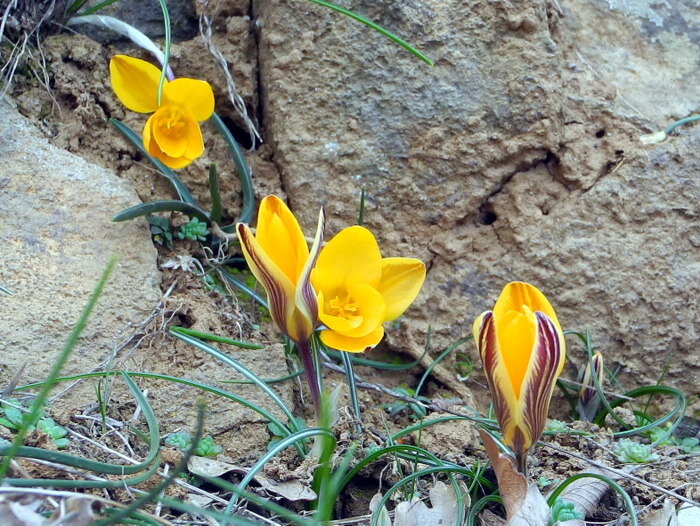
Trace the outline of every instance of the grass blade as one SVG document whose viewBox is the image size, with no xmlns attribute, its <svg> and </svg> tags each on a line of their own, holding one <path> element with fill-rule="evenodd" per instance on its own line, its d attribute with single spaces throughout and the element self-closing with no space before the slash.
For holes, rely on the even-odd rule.
<svg viewBox="0 0 700 526">
<path fill-rule="evenodd" d="M 133 219 L 142 216 L 148 215 L 159 212 L 163 212 L 178 211 L 197 218 L 207 223 L 211 222 L 205 211 L 195 206 L 185 202 L 176 200 L 160 200 L 146 203 L 142 203 L 121 211 L 112 218 L 113 223 Z"/>
<path fill-rule="evenodd" d="M 232 368 L 252 381 L 278 405 L 288 419 L 293 431 L 299 431 L 296 425 L 296 422 L 293 415 L 276 393 L 266 384 L 252 372 L 232 358 L 213 347 L 208 345 L 200 340 L 171 330 L 170 334 L 179 339 L 203 351 Z"/>
<path fill-rule="evenodd" d="M 348 385 L 349 392 L 354 415 L 357 421 L 356 429 L 361 433 L 361 415 L 358 396 L 357 395 L 357 390 L 353 368 L 349 353 L 345 352 L 341 352 L 341 356 L 342 358 Z"/>
<path fill-rule="evenodd" d="M 126 517 L 137 510 L 142 506 L 153 500 L 157 499 L 158 495 L 162 493 L 168 485 L 172 483 L 179 474 L 184 472 L 187 467 L 187 463 L 194 453 L 203 434 L 204 418 L 204 414 L 205 408 L 203 402 L 198 402 L 197 422 L 195 432 L 190 446 L 178 463 L 159 485 L 158 484 L 147 493 L 123 509 L 106 519 L 96 521 L 92 524 L 96 526 L 107 526 L 118 523 L 121 519 Z"/>
<path fill-rule="evenodd" d="M 220 275 L 228 282 L 236 287 L 242 291 L 250 297 L 255 301 L 261 306 L 266 309 L 268 308 L 267 302 L 259 295 L 251 289 L 231 275 L 226 269 L 221 269 Z"/>
<path fill-rule="evenodd" d="M 331 3 L 324 0 L 307 0 L 313 3 L 329 8 L 353 19 L 367 26 L 385 36 L 417 57 L 432 67 L 434 63 L 419 51 L 403 40 L 380 26 L 346 9 Z"/>
<path fill-rule="evenodd" d="M 108 263 L 89 300 L 52 368 L 44 385 L 34 400 L 29 412 L 25 417 L 9 449 L 4 453 L 2 462 L 0 466 L 0 482 L 3 479 L 12 461 L 27 434 L 30 423 L 34 421 L 42 408 L 50 390 L 53 386 L 74 347 L 88 320 L 116 264 L 116 258 L 112 257 Z"/>
<path fill-rule="evenodd" d="M 34 447 L 20 446 L 17 451 L 17 456 L 40 459 L 86 470 L 111 475 L 130 475 L 144 470 L 151 466 L 147 472 L 137 477 L 115 481 L 104 482 L 100 481 L 63 481 L 51 479 L 4 479 L 5 483 L 15 486 L 43 486 L 95 488 L 110 488 L 123 487 L 125 483 L 138 484 L 150 478 L 158 467 L 160 435 L 158 428 L 158 421 L 146 398 L 129 376 L 122 372 L 122 377 L 141 410 L 148 426 L 149 442 L 149 450 L 148 455 L 144 461 L 134 465 L 111 464 L 54 451 Z M 8 455 L 12 446 L 0 447 L 0 456 Z M 63 380 L 62 378 L 55 378 L 51 385 Z M 35 385 L 50 385 L 48 381 Z"/>
<path fill-rule="evenodd" d="M 471 340 L 472 336 L 471 335 L 460 339 L 445 349 L 438 357 L 433 360 L 424 373 L 417 387 L 416 386 L 414 397 L 418 397 L 420 391 L 425 381 L 434 367 L 445 357 L 459 346 Z"/>
<path fill-rule="evenodd" d="M 169 330 L 194 337 L 203 340 L 211 341 L 233 345 L 241 348 L 258 350 L 266 348 L 265 346 L 241 341 L 215 335 L 210 333 L 206 333 L 182 327 L 172 326 Z"/>
<path fill-rule="evenodd" d="M 212 163 L 209 169 L 209 189 L 212 202 L 212 205 L 210 213 L 211 221 L 217 223 L 221 223 L 222 207 L 218 175 L 216 165 Z"/>
<path fill-rule="evenodd" d="M 331 439 L 335 442 L 335 437 L 330 431 L 320 428 L 309 428 L 294 434 L 278 442 L 257 461 L 249 470 L 239 484 L 236 491 L 229 502 L 226 508 L 226 512 L 230 513 L 237 502 L 239 494 L 246 489 L 247 485 L 251 482 L 257 473 L 276 455 L 287 448 L 299 442 L 312 437 L 324 435 Z"/>
<path fill-rule="evenodd" d="M 217 113 L 213 113 L 211 120 L 217 130 L 221 135 L 226 143 L 232 156 L 238 175 L 240 183 L 242 196 L 242 204 L 239 216 L 235 223 L 250 223 L 253 218 L 255 197 L 252 182 L 251 172 L 246 160 L 237 142 L 226 125 L 223 122 Z M 235 225 L 230 225 L 221 229 L 227 232 L 232 232 Z"/>
<path fill-rule="evenodd" d="M 292 434 L 288 427 L 273 415 L 264 409 L 257 405 L 252 403 L 247 400 L 227 391 L 191 380 L 165 375 L 133 371 L 123 373 L 130 377 L 139 377 L 158 380 L 170 381 L 198 389 L 219 396 L 226 398 L 242 405 L 252 410 L 277 426 L 286 437 Z M 89 378 L 97 378 L 107 376 L 112 376 L 120 373 L 113 371 L 107 372 L 99 372 L 87 373 L 57 378 L 56 381 L 71 381 Z M 43 385 L 44 382 L 18 386 L 17 390 L 24 390 Z M 144 414 L 148 420 L 148 415 L 144 409 Z"/>
</svg>

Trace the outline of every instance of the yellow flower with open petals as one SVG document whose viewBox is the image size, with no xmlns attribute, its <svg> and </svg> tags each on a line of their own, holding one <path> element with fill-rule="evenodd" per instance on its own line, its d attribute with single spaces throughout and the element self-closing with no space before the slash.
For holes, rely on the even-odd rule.
<svg viewBox="0 0 700 526">
<path fill-rule="evenodd" d="M 377 242 L 370 231 L 360 226 L 354 226 L 342 230 L 322 249 L 310 279 L 318 296 L 319 318 L 326 328 L 320 332 L 321 341 L 330 348 L 351 352 L 360 352 L 370 349 L 380 342 L 384 334 L 382 323 L 393 320 L 402 314 L 415 299 L 424 281 L 426 272 L 425 266 L 421 261 L 411 258 L 382 258 Z"/>
<path fill-rule="evenodd" d="M 557 378 L 561 372 L 565 359 L 565 347 L 564 336 L 554 311 L 546 297 L 535 286 L 520 282 L 512 282 L 505 286 L 492 311 L 485 312 L 476 319 L 473 326 L 474 338 L 481 357 L 504 442 L 515 454 L 519 469 L 524 473 L 526 453 L 536 442 L 544 429 L 550 401 Z"/>
<path fill-rule="evenodd" d="M 143 131 L 143 146 L 150 155 L 158 159 L 170 168 L 176 169 L 184 167 L 202 154 L 204 150 L 202 135 L 198 122 L 207 120 L 214 112 L 214 96 L 210 85 L 205 81 L 186 78 L 178 78 L 172 81 L 165 81 L 160 106 L 157 100 L 157 91 L 161 73 L 159 69 L 146 61 L 123 55 L 117 55 L 110 60 L 110 71 L 112 88 L 119 99 L 128 109 L 141 113 L 153 113 L 146 122 Z"/>
<path fill-rule="evenodd" d="M 311 252 L 296 219 L 284 202 L 272 194 L 263 199 L 260 205 L 255 236 L 246 224 L 240 223 L 236 227 L 242 250 L 251 271 L 267 292 L 269 310 L 272 319 L 282 332 L 298 344 L 306 345 L 318 323 L 318 309 L 316 297 L 309 281 L 309 275 L 318 255 L 323 234 L 324 218 L 323 210 L 320 211 L 317 230 Z"/>
</svg>

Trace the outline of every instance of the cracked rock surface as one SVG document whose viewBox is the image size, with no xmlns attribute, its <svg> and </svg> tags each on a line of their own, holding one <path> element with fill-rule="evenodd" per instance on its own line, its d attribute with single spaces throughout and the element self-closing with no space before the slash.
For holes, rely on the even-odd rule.
<svg viewBox="0 0 700 526">
<path fill-rule="evenodd" d="M 434 341 L 445 345 L 470 332 L 473 318 L 492 305 L 505 282 L 522 279 L 538 285 L 551 299 L 566 329 L 591 329 L 594 343 L 606 356 L 607 364 L 633 376 L 632 384 L 654 383 L 668 363 L 670 381 L 690 394 L 698 389 L 698 228 L 700 130 L 688 129 L 663 144 L 642 148 L 637 138 L 688 114 L 700 94 L 698 68 L 700 20 L 690 1 L 680 2 L 676 10 L 643 1 L 621 7 L 601 0 L 565 2 L 374 2 L 355 0 L 345 6 L 398 33 L 436 62 L 432 69 L 375 33 L 310 4 L 300 13 L 289 0 L 254 1 L 254 12 L 261 29 L 259 57 L 266 137 L 290 203 L 310 229 L 318 206 L 326 206 L 331 233 L 356 220 L 360 189 L 366 192 L 365 224 L 376 233 L 385 255 L 419 256 L 430 265 L 425 288 L 398 328 L 387 331 L 390 345 L 419 354 L 427 325 L 432 325 Z M 572 341 L 571 357 L 580 364 L 583 354 Z"/>
<path fill-rule="evenodd" d="M 667 382 L 690 394 L 698 392 L 698 321 L 700 226 L 698 219 L 700 129 L 688 126 L 662 144 L 643 147 L 638 139 L 692 113 L 700 96 L 700 15 L 694 0 L 673 2 L 591 0 L 391 1 L 349 0 L 342 5 L 395 32 L 435 61 L 431 68 L 382 36 L 327 9 L 300 0 L 228 0 L 214 6 L 194 1 L 194 12 L 211 17 L 213 43 L 222 53 L 250 117 L 259 127 L 264 143 L 251 142 L 226 93 L 227 81 L 198 36 L 180 32 L 172 49 L 172 65 L 177 75 L 209 79 L 217 93 L 217 111 L 243 144 L 256 148 L 247 153 L 258 198 L 273 192 L 287 199 L 308 234 L 313 231 L 319 206 L 327 207 L 327 238 L 356 219 L 360 190 L 367 192 L 364 224 L 376 234 L 384 256 L 419 256 L 430 270 L 418 301 L 398 322 L 387 327 L 387 344 L 393 350 L 421 355 L 428 326 L 432 327 L 432 349 L 441 349 L 469 333 L 475 316 L 492 306 L 502 287 L 510 280 L 528 280 L 548 294 L 566 330 L 590 328 L 594 344 L 605 354 L 609 369 L 621 365 L 624 386 L 655 383 L 668 363 Z M 52 143 L 112 170 L 131 183 L 142 201 L 171 197 L 169 188 L 106 123 L 108 117 L 117 117 L 138 131 L 145 117 L 125 110 L 111 92 L 106 71 L 110 55 L 122 52 L 148 58 L 120 40 L 104 46 L 86 37 L 62 34 L 43 42 L 55 101 L 39 85 L 28 83 L 16 98 L 23 112 L 39 122 Z M 239 186 L 222 142 L 204 125 L 206 153 L 179 175 L 204 206 L 208 206 L 207 173 L 209 162 L 217 162 L 226 213 L 235 218 L 240 208 Z M 202 314 L 189 305 L 194 326 L 212 332 L 231 328 L 215 321 L 218 309 Z M 469 391 L 455 379 L 447 360 L 434 369 L 437 377 L 462 396 Z M 191 350 L 178 347 L 176 361 L 197 370 Z M 583 360 L 583 352 L 571 338 L 569 354 L 576 364 Z M 468 344 L 463 347 L 476 364 L 476 350 Z"/>
</svg>

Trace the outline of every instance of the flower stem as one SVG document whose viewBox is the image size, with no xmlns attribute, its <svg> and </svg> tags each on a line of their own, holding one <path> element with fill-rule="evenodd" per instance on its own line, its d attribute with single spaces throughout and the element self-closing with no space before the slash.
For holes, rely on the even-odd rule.
<svg viewBox="0 0 700 526">
<path fill-rule="evenodd" d="M 321 405 L 319 380 L 314 361 L 310 344 L 308 340 L 296 342 L 297 346 L 304 370 L 305 376 L 309 385 L 311 397 L 317 419 L 320 417 Z"/>
<path fill-rule="evenodd" d="M 527 465 L 527 450 L 522 452 L 516 452 L 516 464 L 518 471 L 522 474 L 527 478 L 528 474 Z"/>
</svg>

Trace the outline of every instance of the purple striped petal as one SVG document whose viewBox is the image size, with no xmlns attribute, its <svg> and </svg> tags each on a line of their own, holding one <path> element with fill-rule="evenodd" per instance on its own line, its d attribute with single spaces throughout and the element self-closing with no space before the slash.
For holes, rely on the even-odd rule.
<svg viewBox="0 0 700 526">
<path fill-rule="evenodd" d="M 516 408 L 517 402 L 514 398 L 508 377 L 501 359 L 496 333 L 495 321 L 493 317 L 493 312 L 487 311 L 481 315 L 474 325 L 474 335 L 478 348 L 491 394 L 497 419 L 506 443 L 512 448 L 514 447 L 511 438 L 515 430 L 512 410 Z"/>
<path fill-rule="evenodd" d="M 548 410 L 555 383 L 564 365 L 565 351 L 562 333 L 554 322 L 538 310 L 535 314 L 537 326 L 537 335 L 528 371 L 524 380 L 522 389 L 523 399 L 523 409 L 521 429 L 524 435 L 523 449 L 527 450 L 537 441 L 545 427 Z"/>
<path fill-rule="evenodd" d="M 295 293 L 296 318 L 295 322 L 296 330 L 300 337 L 309 338 L 318 324 L 318 303 L 317 296 L 311 284 L 310 279 L 311 272 L 315 265 L 321 248 L 325 224 L 325 211 L 321 207 L 319 214 L 317 228 L 312 247 L 305 265 L 299 277 Z"/>
</svg>

